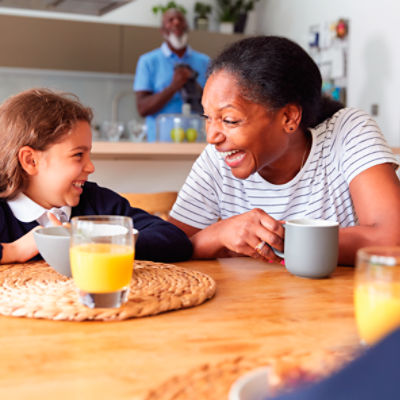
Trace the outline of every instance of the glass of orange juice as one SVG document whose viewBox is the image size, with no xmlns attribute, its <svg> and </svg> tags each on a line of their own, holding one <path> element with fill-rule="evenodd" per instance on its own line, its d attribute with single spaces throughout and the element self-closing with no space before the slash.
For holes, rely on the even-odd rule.
<svg viewBox="0 0 400 400">
<path fill-rule="evenodd" d="M 134 260 L 134 252 L 133 225 L 131 217 L 119 216 L 79 216 L 71 219 L 71 234 L 70 257 L 72 277 L 79 291 L 79 298 L 82 303 L 90 308 L 105 307 L 118 307 L 127 301 L 129 290 L 129 285 L 132 277 Z"/>
<path fill-rule="evenodd" d="M 355 313 L 357 326 L 362 342 L 368 345 L 374 344 L 397 327 L 400 326 L 400 247 L 369 247 L 361 249 L 357 252 L 354 297 Z"/>
</svg>

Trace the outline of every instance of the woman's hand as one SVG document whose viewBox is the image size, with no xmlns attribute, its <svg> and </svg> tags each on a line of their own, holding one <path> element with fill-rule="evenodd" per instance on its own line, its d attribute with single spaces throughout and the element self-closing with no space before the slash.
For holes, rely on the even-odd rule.
<svg viewBox="0 0 400 400">
<path fill-rule="evenodd" d="M 240 255 L 244 255 L 278 262 L 282 259 L 276 255 L 270 247 L 271 246 L 283 252 L 283 244 L 284 230 L 282 224 L 271 217 L 261 209 L 253 209 L 251 211 L 220 221 L 215 225 L 217 236 L 222 247 Z"/>
<path fill-rule="evenodd" d="M 249 256 L 255 258 L 260 258 L 277 262 L 281 260 L 272 250 L 269 245 L 282 252 L 283 248 L 284 229 L 281 222 L 276 220 L 260 209 L 254 209 L 248 212 L 222 220 L 202 230 L 197 229 L 170 218 L 169 220 L 183 230 L 191 238 L 194 248 L 193 258 L 211 258 L 231 256 L 232 254 Z M 259 246 L 263 242 L 267 243 L 268 245 Z M 257 246 L 262 248 L 257 250 Z"/>
</svg>

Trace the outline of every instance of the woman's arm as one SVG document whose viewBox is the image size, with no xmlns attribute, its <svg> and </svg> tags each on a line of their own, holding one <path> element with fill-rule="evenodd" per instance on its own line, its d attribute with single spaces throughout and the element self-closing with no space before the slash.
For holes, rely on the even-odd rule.
<svg viewBox="0 0 400 400">
<path fill-rule="evenodd" d="M 168 220 L 183 230 L 191 239 L 193 246 L 193 258 L 212 258 L 229 256 L 233 254 L 238 255 L 245 255 L 257 258 L 262 258 L 279 262 L 281 260 L 268 246 L 264 246 L 261 252 L 256 252 L 255 247 L 262 241 L 266 242 L 277 249 L 283 252 L 283 241 L 284 231 L 281 223 L 275 220 L 263 211 L 259 209 L 253 209 L 251 211 L 219 221 L 201 230 L 170 217 Z"/>
<path fill-rule="evenodd" d="M 347 265 L 354 264 L 356 252 L 361 247 L 377 245 L 400 245 L 400 181 L 396 174 L 392 164 L 387 163 L 375 166 L 368 169 L 356 176 L 350 183 L 350 191 L 355 210 L 359 220 L 359 226 L 356 226 L 340 229 L 339 234 L 339 263 Z"/>
</svg>

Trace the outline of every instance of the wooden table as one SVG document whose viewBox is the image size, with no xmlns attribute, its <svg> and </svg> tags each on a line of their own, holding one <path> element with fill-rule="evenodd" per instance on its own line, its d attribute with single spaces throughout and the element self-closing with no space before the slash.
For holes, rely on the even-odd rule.
<svg viewBox="0 0 400 400">
<path fill-rule="evenodd" d="M 100 322 L 65 322 L 0 316 L 0 399 L 69 399 L 143 399 L 148 391 L 175 375 L 179 375 L 204 363 L 217 363 L 237 355 L 273 355 L 283 351 L 323 349 L 343 345 L 356 345 L 358 340 L 353 313 L 353 268 L 339 267 L 330 279 L 314 280 L 295 277 L 287 272 L 281 265 L 265 263 L 247 258 L 235 258 L 204 261 L 190 261 L 179 265 L 204 272 L 213 277 L 217 284 L 217 292 L 214 298 L 200 306 L 150 317 L 110 323 Z"/>
</svg>

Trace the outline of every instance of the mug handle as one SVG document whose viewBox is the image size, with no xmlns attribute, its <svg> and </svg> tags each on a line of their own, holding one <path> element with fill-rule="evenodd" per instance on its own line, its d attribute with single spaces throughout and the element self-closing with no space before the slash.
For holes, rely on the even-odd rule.
<svg viewBox="0 0 400 400">
<path fill-rule="evenodd" d="M 269 244 L 265 242 L 266 245 L 278 256 L 282 258 L 284 258 L 284 252 L 281 252 L 276 249 Z"/>
<path fill-rule="evenodd" d="M 270 243 L 265 242 L 266 245 L 278 256 L 282 258 L 286 257 L 284 256 L 284 252 L 281 252 L 276 249 L 269 244 Z M 282 224 L 282 225 L 285 230 L 285 223 Z"/>
<path fill-rule="evenodd" d="M 281 258 L 285 258 L 285 253 L 282 251 L 280 251 L 271 246 L 269 243 L 265 242 L 265 243 L 277 256 Z M 286 227 L 284 222 L 282 225 L 283 229 L 287 228 Z"/>
</svg>

